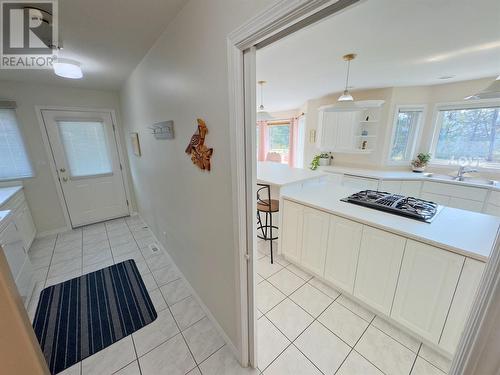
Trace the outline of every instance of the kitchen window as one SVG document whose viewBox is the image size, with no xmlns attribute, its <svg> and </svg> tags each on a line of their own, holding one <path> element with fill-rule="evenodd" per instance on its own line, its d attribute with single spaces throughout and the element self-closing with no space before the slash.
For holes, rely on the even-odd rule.
<svg viewBox="0 0 500 375">
<path fill-rule="evenodd" d="M 15 104 L 11 102 L 0 102 L 0 181 L 21 179 L 28 178 L 33 176 L 33 172 L 20 131 L 17 120 L 15 109 Z"/>
<path fill-rule="evenodd" d="M 268 124 L 268 147 L 269 153 L 274 154 L 279 154 L 281 157 L 281 163 L 288 163 L 289 154 L 290 148 L 290 123 L 288 122 L 286 123 L 282 123 Z"/>
<path fill-rule="evenodd" d="M 465 105 L 461 107 L 439 107 L 436 116 L 436 126 L 434 140 L 432 149 L 433 161 L 440 164 L 452 164 L 469 165 L 490 168 L 500 168 L 500 102 L 493 105 Z"/>
<path fill-rule="evenodd" d="M 408 164 L 412 159 L 415 149 L 417 137 L 423 119 L 424 107 L 417 107 L 399 106 L 395 112 L 395 116 L 389 156 L 389 164 Z"/>
</svg>

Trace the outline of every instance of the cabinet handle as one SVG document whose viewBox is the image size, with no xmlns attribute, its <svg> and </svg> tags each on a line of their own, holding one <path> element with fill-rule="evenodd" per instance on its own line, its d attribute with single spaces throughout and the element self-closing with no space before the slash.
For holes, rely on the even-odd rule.
<svg viewBox="0 0 500 375">
<path fill-rule="evenodd" d="M 66 169 L 64 168 L 60 168 L 60 172 L 64 173 L 65 171 L 66 173 Z"/>
<path fill-rule="evenodd" d="M 64 177 L 63 176 L 63 180 L 62 178 L 63 182 L 67 182 L 68 180 L 68 178 Z"/>
</svg>

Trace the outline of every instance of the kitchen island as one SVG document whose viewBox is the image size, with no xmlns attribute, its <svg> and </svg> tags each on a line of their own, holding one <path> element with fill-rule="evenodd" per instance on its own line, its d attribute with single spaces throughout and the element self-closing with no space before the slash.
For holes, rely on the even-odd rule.
<svg viewBox="0 0 500 375">
<path fill-rule="evenodd" d="M 280 252 L 288 260 L 353 298 L 369 309 L 391 321 L 405 331 L 449 356 L 454 353 L 477 290 L 485 265 L 495 247 L 500 218 L 493 216 L 444 206 L 430 224 L 346 202 L 340 200 L 359 190 L 326 180 L 301 186 L 288 186 L 282 190 L 283 211 L 280 237 Z"/>
</svg>

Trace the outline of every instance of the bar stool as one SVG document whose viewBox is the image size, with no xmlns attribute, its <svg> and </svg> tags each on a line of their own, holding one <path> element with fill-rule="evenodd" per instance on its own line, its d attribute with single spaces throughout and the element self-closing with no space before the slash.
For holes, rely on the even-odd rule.
<svg viewBox="0 0 500 375">
<path fill-rule="evenodd" d="M 271 264 L 273 264 L 273 240 L 277 240 L 279 237 L 273 237 L 273 229 L 278 229 L 278 227 L 272 224 L 272 214 L 279 211 L 279 200 L 271 199 L 270 185 L 266 184 L 257 184 L 258 187 L 257 192 L 257 230 L 261 232 L 261 234 L 257 233 L 257 237 L 266 241 L 270 241 Z M 265 213 L 265 225 L 261 218 L 261 213 Z"/>
</svg>

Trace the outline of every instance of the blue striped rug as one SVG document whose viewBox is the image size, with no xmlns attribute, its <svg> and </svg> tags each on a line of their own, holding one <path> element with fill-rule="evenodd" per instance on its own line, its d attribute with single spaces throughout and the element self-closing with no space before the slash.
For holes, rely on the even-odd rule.
<svg viewBox="0 0 500 375">
<path fill-rule="evenodd" d="M 64 282 L 44 289 L 41 293 L 33 325 L 37 337 L 51 373 L 55 374 L 99 351 L 150 323 L 158 317 L 134 260 L 128 260 L 123 262 Z"/>
</svg>

